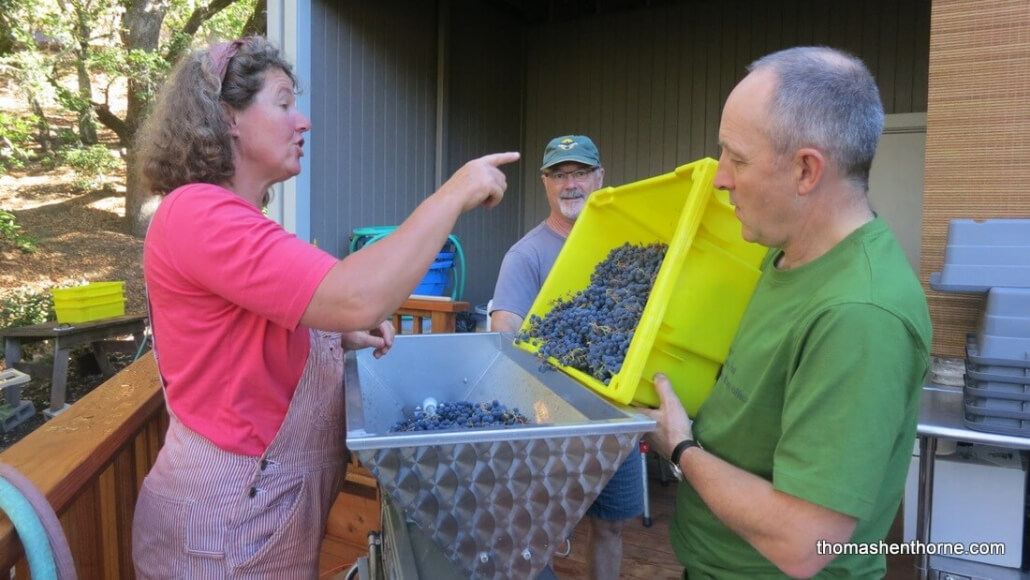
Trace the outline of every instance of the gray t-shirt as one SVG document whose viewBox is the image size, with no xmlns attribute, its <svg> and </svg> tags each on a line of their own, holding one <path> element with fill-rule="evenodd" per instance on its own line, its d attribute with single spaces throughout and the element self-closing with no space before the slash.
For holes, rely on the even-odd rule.
<svg viewBox="0 0 1030 580">
<path fill-rule="evenodd" d="M 531 230 L 510 248 L 503 258 L 494 292 L 491 311 L 504 310 L 525 318 L 565 242 L 564 238 L 542 222 Z"/>
</svg>

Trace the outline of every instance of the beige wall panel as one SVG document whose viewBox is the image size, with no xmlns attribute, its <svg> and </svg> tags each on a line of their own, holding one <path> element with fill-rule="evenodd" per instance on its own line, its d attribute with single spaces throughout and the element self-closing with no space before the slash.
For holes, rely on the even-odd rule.
<svg viewBox="0 0 1030 580">
<path fill-rule="evenodd" d="M 922 249 L 920 275 L 926 285 L 930 273 L 941 271 L 949 221 L 958 218 L 1030 218 L 1030 193 L 1026 192 L 1030 177 L 1030 3 L 1025 0 L 935 0 L 932 4 Z M 966 332 L 974 332 L 983 308 L 984 296 L 938 293 L 926 287 L 934 329 L 934 355 L 963 358 Z"/>
</svg>

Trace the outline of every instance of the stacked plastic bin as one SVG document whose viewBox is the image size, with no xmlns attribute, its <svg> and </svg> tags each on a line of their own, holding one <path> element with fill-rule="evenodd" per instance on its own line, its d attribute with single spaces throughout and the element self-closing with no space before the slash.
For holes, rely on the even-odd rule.
<svg viewBox="0 0 1030 580">
<path fill-rule="evenodd" d="M 68 288 L 57 288 L 51 289 L 57 321 L 61 323 L 73 323 L 84 322 L 125 315 L 124 281 L 104 281 Z"/>
<path fill-rule="evenodd" d="M 944 265 L 940 274 L 931 275 L 930 286 L 936 290 L 948 292 L 975 292 L 987 294 L 986 307 L 976 332 L 967 336 L 964 394 L 964 423 L 971 429 L 1020 436 L 1030 436 L 1030 219 L 999 219 L 995 220 L 954 220 L 950 223 Z"/>
</svg>

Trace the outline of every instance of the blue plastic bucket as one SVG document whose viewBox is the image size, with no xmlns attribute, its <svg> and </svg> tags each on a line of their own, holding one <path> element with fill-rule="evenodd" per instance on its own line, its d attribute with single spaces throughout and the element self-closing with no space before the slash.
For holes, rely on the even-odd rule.
<svg viewBox="0 0 1030 580">
<path fill-rule="evenodd" d="M 453 267 L 453 259 L 454 253 L 450 252 L 440 252 L 435 260 L 420 283 L 412 293 L 418 295 L 443 296 L 447 287 L 451 280 Z"/>
<path fill-rule="evenodd" d="M 414 289 L 413 294 L 435 296 L 444 296 L 446 290 L 451 289 L 449 294 L 453 300 L 461 300 L 464 291 L 465 271 L 465 260 L 463 250 L 457 237 L 450 235 L 420 285 Z M 358 228 L 352 231 L 349 253 L 352 253 L 387 236 L 395 230 L 397 226 L 375 226 Z"/>
</svg>

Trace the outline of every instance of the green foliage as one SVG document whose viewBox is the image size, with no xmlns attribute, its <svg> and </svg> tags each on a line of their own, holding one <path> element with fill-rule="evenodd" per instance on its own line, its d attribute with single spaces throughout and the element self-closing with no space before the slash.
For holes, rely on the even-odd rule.
<svg viewBox="0 0 1030 580">
<path fill-rule="evenodd" d="M 92 105 L 90 100 L 85 99 L 77 93 L 57 83 L 54 87 L 57 103 L 66 110 L 78 113 L 90 109 Z"/>
<path fill-rule="evenodd" d="M 66 127 L 62 127 L 55 130 L 54 140 L 59 148 L 64 148 L 64 149 L 80 145 L 79 135 L 75 130 Z"/>
<path fill-rule="evenodd" d="M 10 54 L 19 48 L 20 44 L 20 39 L 17 33 L 17 28 L 19 19 L 18 16 L 24 12 L 24 8 L 29 2 L 29 0 L 0 0 L 0 56 Z"/>
<path fill-rule="evenodd" d="M 42 169 L 47 171 L 51 171 L 55 169 L 60 166 L 60 162 L 59 158 L 55 155 L 47 155 L 39 158 L 39 165 Z"/>
<path fill-rule="evenodd" d="M 34 99 L 41 103 L 49 103 L 53 98 L 53 91 L 46 77 L 49 66 L 46 56 L 42 53 L 33 49 L 24 49 L 0 58 L 0 69 L 5 75 L 27 100 Z M 37 121 L 36 115 L 38 111 L 31 112 L 26 111 L 25 115 L 32 115 L 33 121 Z M 27 37 L 30 41 L 32 37 Z"/>
<path fill-rule="evenodd" d="M 205 22 L 195 37 L 205 43 L 211 40 L 232 39 L 240 36 L 244 26 L 251 15 L 259 4 L 257 0 L 239 0 L 224 9 Z"/>
<path fill-rule="evenodd" d="M 0 112 L 0 135 L 3 139 L 0 143 L 0 175 L 9 169 L 23 167 L 28 155 L 28 146 L 32 143 L 35 124 L 34 116 L 24 117 Z"/>
<path fill-rule="evenodd" d="M 199 8 L 198 3 L 172 2 L 165 20 L 166 28 L 171 31 L 162 49 L 166 55 L 182 55 L 193 49 L 197 49 L 216 42 L 231 40 L 242 35 L 245 26 L 257 7 L 263 3 L 258 0 L 236 0 L 205 20 L 194 34 L 188 34 L 185 29 L 195 9 Z"/>
<path fill-rule="evenodd" d="M 35 115 L 23 116 L 14 115 L 0 112 L 0 134 L 9 141 L 16 147 L 22 147 L 32 142 L 35 125 Z"/>
<path fill-rule="evenodd" d="M 114 166 L 109 155 L 98 150 L 77 148 L 66 152 L 43 112 L 55 104 L 74 114 L 81 144 L 96 143 L 95 123 L 102 123 L 118 137 L 120 147 L 131 148 L 135 133 L 175 59 L 187 50 L 239 36 L 248 22 L 263 22 L 265 0 L 0 0 L 0 67 L 39 118 L 36 137 L 42 154 L 40 162 L 44 168 L 70 162 L 83 175 L 79 185 L 95 187 Z M 126 216 L 130 224 L 140 224 L 139 206 L 131 202 L 147 193 L 130 185 Z M 10 32 L 13 52 L 3 54 L 3 32 Z M 0 173 L 7 166 L 0 149 Z M 257 9 L 262 18 L 251 21 Z M 126 88 L 124 101 L 118 101 Z M 125 171 L 134 174 L 132 166 Z"/>
<path fill-rule="evenodd" d="M 10 155 L 4 149 L 0 148 L 0 175 L 3 175 L 7 170 L 14 169 L 21 169 L 25 167 L 24 161 L 20 158 L 18 156 Z"/>
<path fill-rule="evenodd" d="M 13 12 L 6 6 L 11 3 L 10 0 L 0 0 L 0 55 L 8 54 L 13 50 L 16 45 L 16 39 L 11 32 L 12 24 L 12 20 L 9 15 Z"/>
<path fill-rule="evenodd" d="M 80 147 L 63 150 L 61 156 L 63 162 L 74 169 L 78 176 L 75 181 L 76 186 L 85 189 L 99 189 L 104 183 L 105 175 L 120 167 L 122 161 L 113 154 L 106 146 L 98 144 L 87 147 Z"/>
<path fill-rule="evenodd" d="M 25 290 L 17 290 L 4 299 L 0 301 L 0 329 L 15 326 L 23 326 L 37 324 L 55 319 L 53 300 L 49 290 L 41 293 L 35 293 Z"/>
<path fill-rule="evenodd" d="M 21 232 L 21 226 L 17 224 L 15 215 L 7 211 L 0 209 L 0 248 L 7 246 L 29 253 L 36 251 L 36 244 L 34 240 Z"/>
<path fill-rule="evenodd" d="M 147 103 L 155 93 L 172 65 L 165 58 L 175 46 L 187 49 L 206 44 L 211 41 L 237 37 L 260 0 L 236 0 L 212 15 L 205 12 L 213 0 L 168 0 L 164 17 L 156 16 L 163 45 L 155 52 L 127 46 L 120 14 L 137 10 L 144 0 L 101 0 L 54 2 L 31 0 L 0 0 L 0 6 L 6 7 L 2 19 L 11 23 L 12 42 L 19 49 L 0 59 L 0 67 L 5 64 L 15 72 L 15 80 L 19 87 L 45 105 L 55 103 L 67 110 L 81 114 L 103 104 L 115 110 L 119 104 L 108 102 L 108 91 L 114 83 L 128 81 L 138 103 Z M 67 79 L 74 77 L 76 66 L 84 66 L 95 86 L 91 97 L 82 94 L 78 86 L 67 84 Z M 194 13 L 201 14 L 202 22 L 196 33 L 184 29 Z M 155 7 L 156 12 L 164 12 L 165 8 Z M 47 40 L 44 45 L 34 35 Z M 136 120 L 125 119 L 131 126 Z"/>
<path fill-rule="evenodd" d="M 125 62 L 122 74 L 133 79 L 136 90 L 146 93 L 148 101 L 154 96 L 170 70 L 171 66 L 159 53 L 134 49 L 122 54 Z"/>
</svg>

